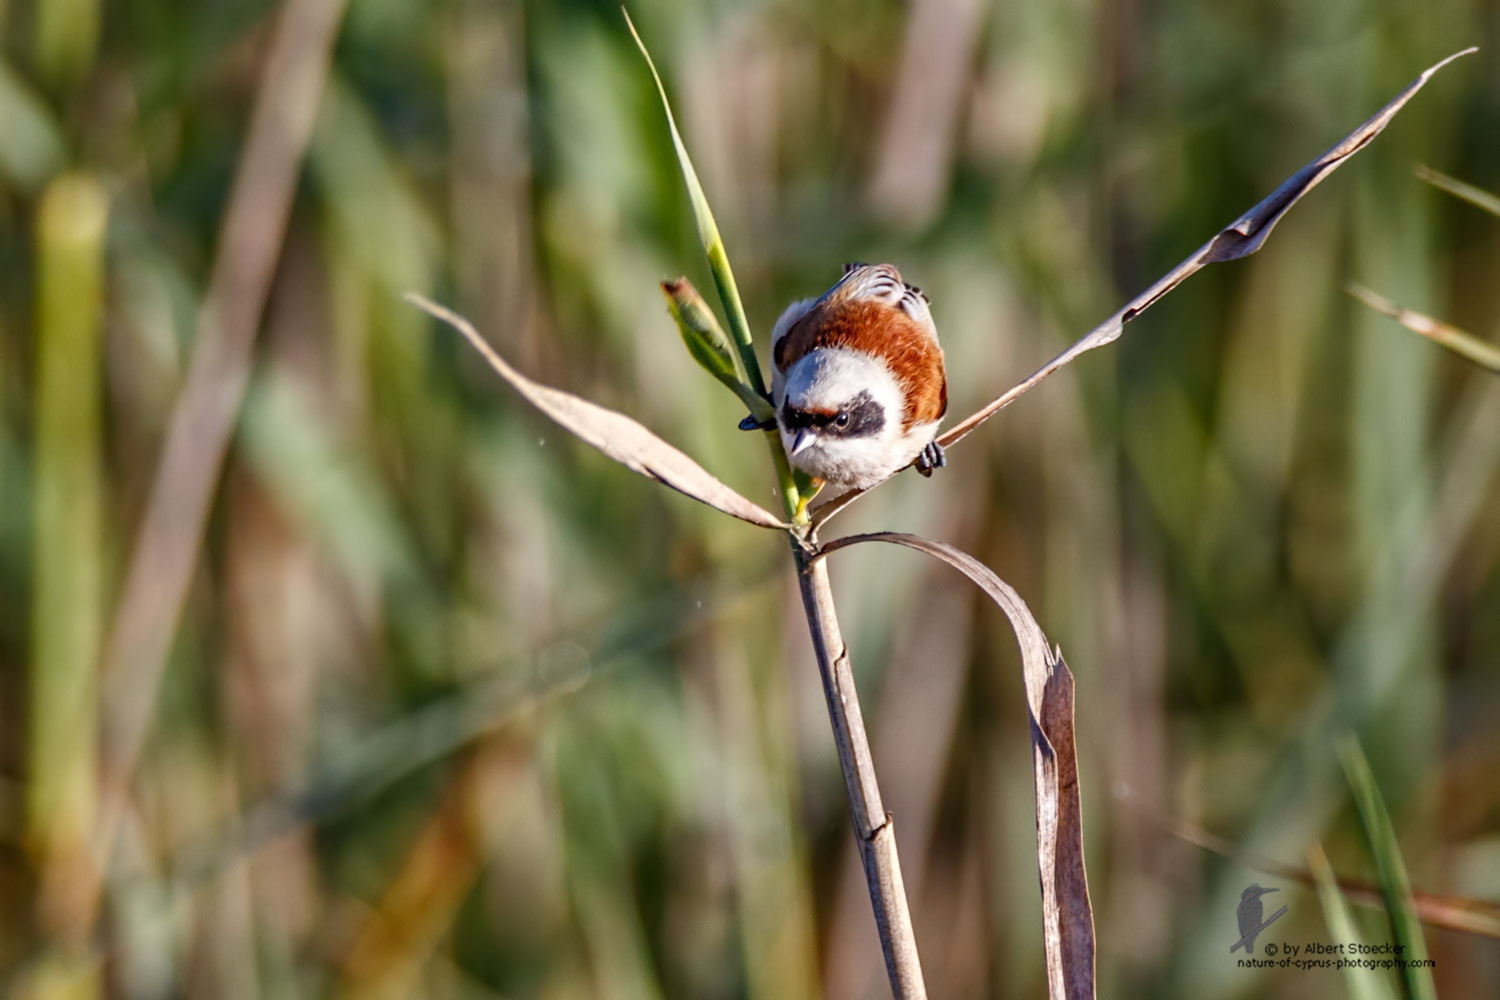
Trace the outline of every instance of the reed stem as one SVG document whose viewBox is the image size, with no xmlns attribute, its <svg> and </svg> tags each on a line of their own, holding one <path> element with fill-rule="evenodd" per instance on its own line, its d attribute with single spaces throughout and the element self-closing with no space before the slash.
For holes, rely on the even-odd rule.
<svg viewBox="0 0 1500 1000">
<path fill-rule="evenodd" d="M 839 628 L 825 561 L 793 544 L 798 581 L 849 800 L 851 816 L 893 994 L 899 1000 L 913 1000 L 927 996 L 899 863 L 893 819 L 884 809 L 848 653 Z"/>
</svg>

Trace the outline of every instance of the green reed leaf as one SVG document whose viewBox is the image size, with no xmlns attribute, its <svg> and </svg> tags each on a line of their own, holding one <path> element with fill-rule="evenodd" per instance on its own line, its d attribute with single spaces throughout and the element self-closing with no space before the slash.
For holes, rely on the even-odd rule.
<svg viewBox="0 0 1500 1000">
<path fill-rule="evenodd" d="M 753 339 L 725 248 L 708 201 L 677 126 L 674 115 L 661 78 L 647 49 L 626 12 L 626 23 L 651 72 L 666 116 L 679 166 L 688 191 L 699 234 L 717 290 L 726 313 L 731 332 L 735 339 L 748 383 L 758 392 L 765 392 L 765 384 L 754 349 Z"/>
<path fill-rule="evenodd" d="M 653 77 L 668 124 L 680 170 L 687 188 L 703 248 L 737 348 L 745 382 L 758 397 L 766 395 L 766 386 L 758 361 L 748 321 L 716 222 L 678 128 L 661 78 L 648 51 L 627 12 L 622 9 L 627 25 Z M 793 471 L 774 427 L 765 435 L 776 468 L 785 511 L 795 524 L 808 524 L 807 503 L 814 491 L 809 478 Z"/>
<path fill-rule="evenodd" d="M 1400 970 L 1406 994 L 1412 1000 L 1437 1000 L 1431 968 L 1426 967 L 1427 953 L 1421 928 L 1413 902 L 1410 884 L 1391 821 L 1365 756 L 1354 738 L 1350 737 L 1340 742 L 1339 753 L 1352 790 L 1374 861 L 1395 944 L 1401 947 L 1400 958 L 1404 960 Z"/>
<path fill-rule="evenodd" d="M 1307 849 L 1309 868 L 1314 878 L 1331 940 L 1335 942 L 1357 942 L 1361 940 L 1322 846 L 1315 842 Z M 1349 965 L 1342 969 L 1346 987 L 1352 1000 L 1393 1000 L 1388 982 L 1377 969 Z"/>
</svg>

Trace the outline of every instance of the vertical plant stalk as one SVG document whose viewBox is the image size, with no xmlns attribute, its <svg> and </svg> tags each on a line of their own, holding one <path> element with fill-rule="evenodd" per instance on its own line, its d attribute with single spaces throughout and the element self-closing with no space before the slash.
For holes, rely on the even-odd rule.
<svg viewBox="0 0 1500 1000">
<path fill-rule="evenodd" d="M 97 659 L 103 624 L 104 485 L 101 458 L 101 356 L 107 193 L 91 175 L 77 173 L 60 176 L 47 189 L 38 214 L 37 379 L 33 556 L 31 702 L 29 734 L 28 839 L 42 871 L 38 915 L 45 933 L 74 947 L 87 939 L 87 916 L 81 912 L 79 873 L 88 869 L 89 836 L 96 818 Z"/>
<path fill-rule="evenodd" d="M 892 817 L 885 811 L 847 650 L 839 628 L 825 560 L 812 558 L 800 548 L 794 548 L 797 576 L 850 805 L 851 816 L 893 994 L 899 1000 L 927 996 L 901 871 Z"/>
</svg>

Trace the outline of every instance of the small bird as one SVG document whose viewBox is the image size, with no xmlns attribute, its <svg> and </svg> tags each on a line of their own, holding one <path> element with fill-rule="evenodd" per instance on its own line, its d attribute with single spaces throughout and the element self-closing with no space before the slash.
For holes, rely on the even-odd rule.
<svg viewBox="0 0 1500 1000">
<path fill-rule="evenodd" d="M 1237 923 L 1242 938 L 1229 949 L 1231 953 L 1243 946 L 1248 954 L 1254 954 L 1255 939 L 1263 929 L 1287 911 L 1285 906 L 1268 920 L 1262 921 L 1263 905 L 1260 898 L 1263 894 L 1280 890 L 1273 888 L 1264 888 L 1256 884 L 1252 884 L 1243 891 L 1236 913 Z"/>
<path fill-rule="evenodd" d="M 934 434 L 948 406 L 943 355 L 925 294 L 903 281 L 895 265 L 848 264 L 838 282 L 818 298 L 795 302 L 779 317 L 772 334 L 773 385 L 772 400 L 782 441 L 791 464 L 828 485 L 835 492 L 872 486 L 914 463 L 922 476 L 947 463 Z"/>
</svg>

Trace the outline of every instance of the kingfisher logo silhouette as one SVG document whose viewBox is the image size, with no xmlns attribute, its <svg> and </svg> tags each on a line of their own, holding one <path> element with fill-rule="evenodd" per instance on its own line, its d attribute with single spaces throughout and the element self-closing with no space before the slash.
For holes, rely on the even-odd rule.
<svg viewBox="0 0 1500 1000">
<path fill-rule="evenodd" d="M 1273 888 L 1264 888 L 1256 884 L 1252 884 L 1243 891 L 1236 913 L 1240 939 L 1230 947 L 1230 954 L 1243 947 L 1247 954 L 1254 954 L 1254 944 L 1258 935 L 1287 912 L 1287 906 L 1283 906 L 1269 917 L 1263 920 L 1263 905 L 1260 897 L 1266 893 L 1280 891 Z"/>
</svg>

